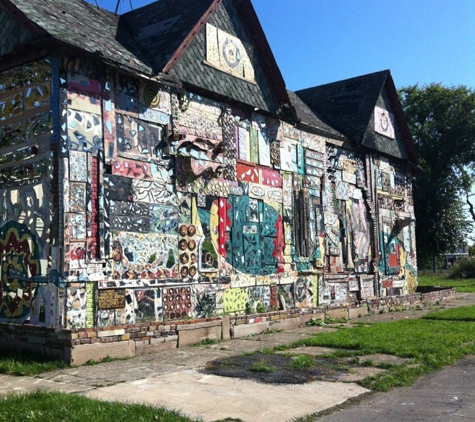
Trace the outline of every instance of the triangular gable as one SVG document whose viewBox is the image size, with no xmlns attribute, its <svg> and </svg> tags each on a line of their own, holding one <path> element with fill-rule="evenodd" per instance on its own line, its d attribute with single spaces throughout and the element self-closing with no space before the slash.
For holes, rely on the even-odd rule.
<svg viewBox="0 0 475 422">
<path fill-rule="evenodd" d="M 361 145 L 366 147 L 397 158 L 417 163 L 416 152 L 411 150 L 410 134 L 402 110 L 398 107 L 399 101 L 391 76 L 389 74 L 375 104 L 366 132 L 362 141 Z"/>
<path fill-rule="evenodd" d="M 368 132 L 373 128 L 381 129 L 380 134 L 388 147 L 391 148 L 391 143 L 387 141 L 387 137 L 384 136 L 386 124 L 385 115 L 381 116 L 381 111 L 376 108 L 378 107 L 388 111 L 394 116 L 389 116 L 388 123 L 393 123 L 395 131 L 395 138 L 400 147 L 401 152 L 403 150 L 404 158 L 415 165 L 419 164 L 416 151 L 405 115 L 401 105 L 398 93 L 390 72 L 387 76 L 383 89 L 378 99 L 373 116 L 374 122 L 374 126 L 368 126 Z M 375 120 L 379 117 L 383 119 L 379 123 Z M 362 144 L 366 146 L 366 136 Z M 388 152 L 385 152 L 390 155 L 395 155 Z"/>
<path fill-rule="evenodd" d="M 408 128 L 389 70 L 378 72 L 298 91 L 296 93 L 312 110 L 322 115 L 330 125 L 347 136 L 357 146 L 363 146 L 394 157 L 417 164 L 417 159 Z M 388 121 L 381 126 L 381 116 L 385 113 Z"/>
<path fill-rule="evenodd" d="M 166 72 L 184 82 L 188 87 L 197 89 L 201 92 L 215 93 L 227 101 L 247 104 L 251 107 L 274 113 L 289 105 L 289 101 L 284 82 L 253 8 L 249 0 L 182 0 L 178 2 L 174 0 L 162 0 L 123 16 L 123 21 L 131 31 L 144 54 L 148 54 L 148 60 L 157 72 Z"/>
</svg>

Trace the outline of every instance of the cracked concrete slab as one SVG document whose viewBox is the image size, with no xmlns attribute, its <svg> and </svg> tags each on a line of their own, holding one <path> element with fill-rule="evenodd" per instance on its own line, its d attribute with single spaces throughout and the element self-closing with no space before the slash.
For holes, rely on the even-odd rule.
<svg viewBox="0 0 475 422">
<path fill-rule="evenodd" d="M 214 421 L 228 417 L 239 418 L 245 422 L 265 422 L 286 421 L 333 407 L 370 391 L 354 383 L 332 382 L 317 382 L 295 385 L 269 385 L 246 380 L 203 374 L 193 370 L 182 371 L 135 381 L 134 382 L 99 388 L 84 394 L 91 398 L 110 401 L 124 401 L 124 397 L 130 402 L 151 404 L 177 410 L 192 418 L 202 418 L 205 422 Z"/>
</svg>

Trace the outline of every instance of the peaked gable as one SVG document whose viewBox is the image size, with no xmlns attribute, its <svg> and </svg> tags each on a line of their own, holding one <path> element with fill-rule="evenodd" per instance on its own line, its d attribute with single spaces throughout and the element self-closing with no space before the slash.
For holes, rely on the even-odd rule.
<svg viewBox="0 0 475 422">
<path fill-rule="evenodd" d="M 224 0 L 219 6 L 214 13 L 209 16 L 206 26 L 202 28 L 170 70 L 170 74 L 174 75 L 185 83 L 194 87 L 218 94 L 228 101 L 233 101 L 245 104 L 269 112 L 274 112 L 278 109 L 278 105 L 270 87 L 256 57 L 258 54 L 238 16 L 233 0 Z M 235 57 L 224 58 L 223 50 L 227 50 L 226 43 L 232 44 Z M 251 67 L 239 76 L 235 65 Z M 215 44 L 211 48 L 211 58 L 209 49 L 211 43 Z M 242 56 L 240 60 L 236 59 L 238 54 Z M 245 61 L 244 65 L 238 64 Z"/>
<path fill-rule="evenodd" d="M 187 87 L 217 94 L 227 101 L 242 103 L 269 112 L 276 113 L 284 104 L 288 106 L 289 101 L 284 82 L 250 1 L 246 0 L 160 0 L 136 11 L 123 15 L 122 20 L 156 72 L 165 72 L 184 82 Z"/>
<path fill-rule="evenodd" d="M 384 71 L 371 74 L 301 90 L 295 92 L 311 109 L 319 113 L 328 120 L 330 124 L 350 138 L 355 144 L 360 145 L 364 136 L 375 105 L 389 71 Z"/>
<path fill-rule="evenodd" d="M 51 46 L 51 41 L 85 51 L 104 61 L 147 76 L 165 78 L 167 74 L 203 91 L 217 94 L 227 101 L 233 101 L 276 114 L 284 109 L 287 113 L 290 109 L 290 103 L 282 76 L 273 56 L 250 0 L 158 0 L 146 6 L 119 16 L 83 1 L 72 0 L 0 0 L 0 5 L 11 15 L 20 16 L 25 25 L 29 24 L 37 30 L 36 36 L 43 44 Z M 208 35 L 210 28 L 228 35 L 228 50 L 230 54 L 238 53 L 237 60 L 229 64 L 230 72 L 209 60 L 209 42 Z M 240 78 L 233 67 L 243 64 L 248 57 L 247 70 L 251 77 Z M 223 45 L 218 43 L 218 53 L 222 55 Z M 237 46 L 242 47 L 240 51 L 233 51 Z"/>
<path fill-rule="evenodd" d="M 391 156 L 417 164 L 417 158 L 408 127 L 398 98 L 396 89 L 389 70 L 382 71 L 336 82 L 298 91 L 296 93 L 312 110 L 322 115 L 330 125 L 347 136 L 357 146 L 363 146 Z M 380 123 L 381 117 L 385 118 L 383 127 L 389 131 L 384 130 Z"/>
</svg>

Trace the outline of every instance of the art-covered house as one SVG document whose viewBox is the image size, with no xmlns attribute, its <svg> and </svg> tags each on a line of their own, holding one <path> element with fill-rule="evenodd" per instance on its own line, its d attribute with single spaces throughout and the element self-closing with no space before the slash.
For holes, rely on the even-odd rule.
<svg viewBox="0 0 475 422">
<path fill-rule="evenodd" d="M 47 351 L 74 362 L 70 349 L 104 340 L 131 348 L 176 347 L 182 321 L 200 321 L 204 336 L 215 335 L 214 326 L 229 336 L 229 316 L 260 312 L 285 317 L 298 315 L 326 305 L 346 305 L 374 298 L 414 293 L 417 282 L 412 177 L 418 168 L 416 155 L 389 70 L 295 92 L 287 90 L 250 0 L 161 0 L 119 16 L 79 0 L 0 0 L 0 326 L 17 327 L 8 340 L 20 342 L 23 325 L 35 328 L 49 327 L 41 344 Z M 145 327 L 150 337 L 138 336 L 130 327 Z"/>
</svg>

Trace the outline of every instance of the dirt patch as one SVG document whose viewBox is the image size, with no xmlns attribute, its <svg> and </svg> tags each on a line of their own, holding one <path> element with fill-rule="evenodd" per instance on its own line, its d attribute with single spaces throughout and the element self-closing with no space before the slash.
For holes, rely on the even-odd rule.
<svg viewBox="0 0 475 422">
<path fill-rule="evenodd" d="M 339 381 L 345 378 L 344 376 L 355 372 L 357 368 L 361 368 L 356 361 L 345 358 L 323 358 L 305 355 L 307 357 L 301 359 L 302 355 L 291 357 L 278 354 L 269 354 L 256 353 L 252 354 L 217 359 L 209 362 L 202 372 L 222 376 L 251 380 L 264 383 L 281 384 L 301 384 L 316 381 Z"/>
</svg>

